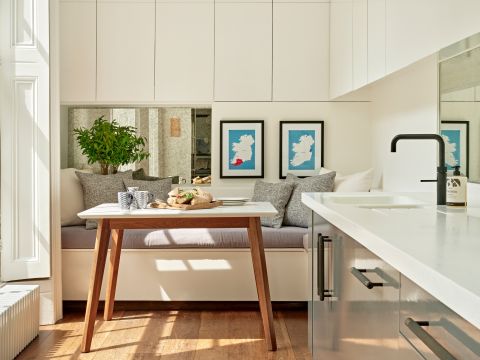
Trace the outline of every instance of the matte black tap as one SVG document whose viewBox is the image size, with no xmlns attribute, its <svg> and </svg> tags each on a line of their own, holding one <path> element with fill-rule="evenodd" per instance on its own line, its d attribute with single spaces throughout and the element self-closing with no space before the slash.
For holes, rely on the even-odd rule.
<svg viewBox="0 0 480 360">
<path fill-rule="evenodd" d="M 437 180 L 420 180 L 423 182 L 437 182 L 437 205 L 446 205 L 447 177 L 447 169 L 445 165 L 445 144 L 443 139 L 440 135 L 436 134 L 401 134 L 394 137 L 391 142 L 391 152 L 396 152 L 396 145 L 399 140 L 437 140 L 439 147 L 439 163 L 437 167 Z"/>
</svg>

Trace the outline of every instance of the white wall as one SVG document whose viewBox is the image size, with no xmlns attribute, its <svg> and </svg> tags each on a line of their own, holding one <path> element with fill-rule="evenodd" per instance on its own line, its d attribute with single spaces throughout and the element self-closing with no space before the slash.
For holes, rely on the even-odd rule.
<svg viewBox="0 0 480 360">
<path fill-rule="evenodd" d="M 366 169 L 371 167 L 371 126 L 369 113 L 371 104 L 367 102 L 286 102 L 282 103 L 270 102 L 218 102 L 213 104 L 212 115 L 212 181 L 214 186 L 224 186 L 244 184 L 252 184 L 256 179 L 220 179 L 220 166 L 219 162 L 220 146 L 220 120 L 265 120 L 265 174 L 264 181 L 279 182 L 279 122 L 283 120 L 325 120 L 325 166 L 346 174 Z"/>
<path fill-rule="evenodd" d="M 372 144 L 372 161 L 376 171 L 376 185 L 381 186 L 383 181 L 383 190 L 388 191 L 434 191 L 435 183 L 420 183 L 420 179 L 436 179 L 437 145 L 432 141 L 403 141 L 398 143 L 397 153 L 390 153 L 390 147 L 391 139 L 396 135 L 402 133 L 438 133 L 437 78 L 437 59 L 436 55 L 422 60 L 377 82 L 371 86 Z"/>
</svg>

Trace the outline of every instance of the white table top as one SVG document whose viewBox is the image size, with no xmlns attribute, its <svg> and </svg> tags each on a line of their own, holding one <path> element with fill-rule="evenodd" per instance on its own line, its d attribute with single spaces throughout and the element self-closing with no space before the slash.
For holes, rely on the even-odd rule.
<svg viewBox="0 0 480 360">
<path fill-rule="evenodd" d="M 77 214 L 81 219 L 99 219 L 106 218 L 110 219 L 131 218 L 202 218 L 209 217 L 213 218 L 224 217 L 272 217 L 276 215 L 277 211 L 270 202 L 249 202 L 244 205 L 238 206 L 221 206 L 210 209 L 190 210 L 156 209 L 152 208 L 135 210 L 122 210 L 117 203 L 106 204 L 102 204 L 90 209 L 84 211 Z"/>
<path fill-rule="evenodd" d="M 429 205 L 420 208 L 400 209 L 373 209 L 361 208 L 349 205 L 340 205 L 330 200 L 333 195 L 324 195 L 316 193 L 303 193 L 302 198 L 303 203 L 341 230 L 381 258 L 453 310 L 480 329 L 480 260 L 480 208 L 452 208 L 444 206 Z"/>
</svg>

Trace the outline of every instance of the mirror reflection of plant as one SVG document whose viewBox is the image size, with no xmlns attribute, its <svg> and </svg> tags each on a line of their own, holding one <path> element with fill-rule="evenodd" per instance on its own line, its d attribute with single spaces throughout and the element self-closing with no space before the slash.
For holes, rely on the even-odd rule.
<svg viewBox="0 0 480 360">
<path fill-rule="evenodd" d="M 102 174 L 108 174 L 109 165 L 115 174 L 119 166 L 128 164 L 146 159 L 150 154 L 144 150 L 146 142 L 146 138 L 136 136 L 136 128 L 129 126 L 120 126 L 114 119 L 111 123 L 102 116 L 95 120 L 91 128 L 77 128 L 73 130 L 82 152 L 87 158 L 89 164 L 100 163 Z"/>
<path fill-rule="evenodd" d="M 136 136 L 136 128 L 131 126 L 116 126 L 116 135 L 114 139 L 114 144 L 115 150 L 110 163 L 112 167 L 113 173 L 116 173 L 119 166 L 141 161 L 149 157 L 150 154 L 144 150 L 146 143 L 146 137 Z"/>
</svg>

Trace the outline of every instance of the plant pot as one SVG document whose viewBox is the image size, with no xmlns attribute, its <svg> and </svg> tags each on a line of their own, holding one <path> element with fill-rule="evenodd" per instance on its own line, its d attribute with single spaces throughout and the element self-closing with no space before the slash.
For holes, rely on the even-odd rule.
<svg viewBox="0 0 480 360">
<path fill-rule="evenodd" d="M 113 165 L 111 166 L 112 174 L 117 174 L 118 170 L 118 166 L 113 166 Z"/>
<path fill-rule="evenodd" d="M 101 174 L 104 175 L 108 175 L 109 173 L 109 165 L 107 164 L 100 164 L 101 170 Z"/>
</svg>

